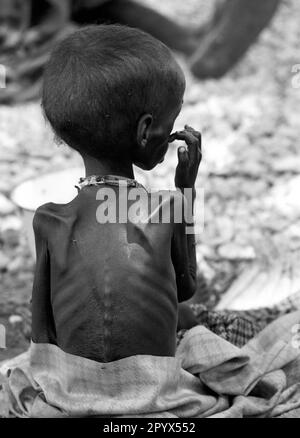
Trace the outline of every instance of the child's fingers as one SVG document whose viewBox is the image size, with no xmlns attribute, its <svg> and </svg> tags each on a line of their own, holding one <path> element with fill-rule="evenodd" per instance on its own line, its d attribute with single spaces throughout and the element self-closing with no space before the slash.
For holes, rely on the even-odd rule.
<svg viewBox="0 0 300 438">
<path fill-rule="evenodd" d="M 169 136 L 168 143 L 173 143 L 177 138 L 177 133 L 178 132 L 174 133 Z"/>
<path fill-rule="evenodd" d="M 192 164 L 193 163 L 199 165 L 202 159 L 202 137 L 201 133 L 196 131 L 192 128 L 186 125 L 186 129 L 183 131 L 173 133 L 169 138 L 169 143 L 170 143 L 176 140 L 181 140 L 185 141 L 188 147 L 188 156 Z"/>
<path fill-rule="evenodd" d="M 201 143 L 202 139 L 202 134 L 198 131 L 197 131 L 191 127 L 187 125 L 185 125 L 185 131 L 176 132 L 170 135 L 169 140 L 168 139 L 169 143 L 175 142 L 173 141 L 178 140 L 178 134 L 186 132 L 188 132 L 192 133 Z"/>
<path fill-rule="evenodd" d="M 198 147 L 199 151 L 199 155 L 201 161 L 202 158 L 202 136 L 201 132 L 197 131 L 193 128 L 188 125 L 185 125 L 185 129 L 190 132 L 198 139 L 199 143 Z"/>
<path fill-rule="evenodd" d="M 186 126 L 184 127 L 186 131 L 191 132 L 200 142 L 202 137 L 202 136 L 201 132 L 195 130 L 195 129 L 188 125 L 184 125 Z"/>
<path fill-rule="evenodd" d="M 190 157 L 191 162 L 198 162 L 200 158 L 199 155 L 200 151 L 199 150 L 199 142 L 197 138 L 190 132 L 185 130 L 186 131 L 177 132 L 176 134 L 177 140 L 181 140 L 185 141 L 188 147 L 189 159 Z"/>
<path fill-rule="evenodd" d="M 201 140 L 202 135 L 201 134 L 201 133 L 188 125 L 185 125 L 185 129 L 190 132 L 193 133 L 198 140 Z"/>
<path fill-rule="evenodd" d="M 178 148 L 178 160 L 180 167 L 184 168 L 188 167 L 189 163 L 189 159 L 188 152 L 186 148 L 181 146 L 181 147 Z"/>
</svg>

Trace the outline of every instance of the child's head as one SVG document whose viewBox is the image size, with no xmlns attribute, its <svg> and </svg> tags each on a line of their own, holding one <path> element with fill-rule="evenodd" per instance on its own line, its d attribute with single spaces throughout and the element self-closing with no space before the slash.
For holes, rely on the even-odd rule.
<svg viewBox="0 0 300 438">
<path fill-rule="evenodd" d="M 88 156 L 99 160 L 132 162 L 145 169 L 151 169 L 163 159 L 168 147 L 168 138 L 181 108 L 185 85 L 184 75 L 167 47 L 156 39 L 139 30 L 117 25 L 100 25 L 88 27 L 74 33 L 61 42 L 53 52 L 45 71 L 43 97 L 43 107 L 46 115 L 56 134 L 71 147 L 77 150 L 84 157 Z"/>
</svg>

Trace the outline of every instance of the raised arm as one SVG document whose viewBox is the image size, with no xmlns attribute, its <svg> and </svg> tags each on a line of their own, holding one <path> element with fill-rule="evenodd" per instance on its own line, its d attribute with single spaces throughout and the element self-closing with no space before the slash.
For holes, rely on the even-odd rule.
<svg viewBox="0 0 300 438">
<path fill-rule="evenodd" d="M 175 183 L 178 190 L 183 193 L 182 198 L 183 218 L 185 217 L 184 211 L 194 211 L 194 202 L 196 194 L 195 187 L 195 183 L 202 156 L 201 147 L 201 134 L 190 127 L 186 126 L 184 131 L 178 132 L 172 135 L 170 141 L 179 140 L 185 140 L 187 148 L 181 146 L 178 150 L 178 165 L 176 170 Z M 177 287 L 178 293 L 178 301 L 181 302 L 188 300 L 194 295 L 197 285 L 197 269 L 196 258 L 195 235 L 187 233 L 187 223 L 183 220 L 181 223 L 175 224 L 172 245 L 172 259 L 176 274 Z M 189 189 L 192 193 L 192 197 L 184 198 L 184 189 Z M 193 205 L 187 205 L 191 201 Z"/>
</svg>

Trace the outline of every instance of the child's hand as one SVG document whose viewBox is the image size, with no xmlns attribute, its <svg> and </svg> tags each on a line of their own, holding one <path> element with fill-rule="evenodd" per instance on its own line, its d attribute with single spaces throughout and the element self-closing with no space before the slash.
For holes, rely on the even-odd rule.
<svg viewBox="0 0 300 438">
<path fill-rule="evenodd" d="M 175 186 L 180 189 L 189 188 L 194 188 L 198 172 L 202 157 L 201 144 L 201 133 L 186 125 L 184 131 L 176 132 L 170 136 L 170 143 L 176 140 L 185 140 L 187 147 L 182 146 L 178 148 L 178 165 L 176 170 L 175 181 Z"/>
</svg>

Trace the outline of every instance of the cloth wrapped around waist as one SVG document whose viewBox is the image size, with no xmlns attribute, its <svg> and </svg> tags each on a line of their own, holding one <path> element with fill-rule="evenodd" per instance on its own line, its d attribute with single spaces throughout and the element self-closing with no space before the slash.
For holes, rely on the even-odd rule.
<svg viewBox="0 0 300 438">
<path fill-rule="evenodd" d="M 48 344 L 32 344 L 28 353 L 0 368 L 3 389 L 0 393 L 0 412 L 1 416 L 40 417 L 134 416 L 191 418 L 196 417 L 256 417 L 277 416 L 296 408 L 300 407 L 300 347 L 295 340 L 295 328 L 300 321 L 300 311 L 279 319 L 269 326 L 243 348 L 238 348 L 201 326 L 195 327 L 187 333 L 179 346 L 175 357 L 135 356 L 117 361 L 103 364 L 65 353 L 56 346 Z"/>
</svg>

